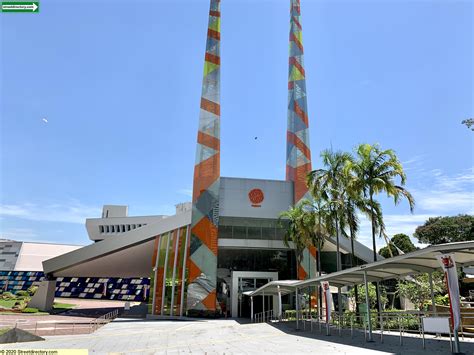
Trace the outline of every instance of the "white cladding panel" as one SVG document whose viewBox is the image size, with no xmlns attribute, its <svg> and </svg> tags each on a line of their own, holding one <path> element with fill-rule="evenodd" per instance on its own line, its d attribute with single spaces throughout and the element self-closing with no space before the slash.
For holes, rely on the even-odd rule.
<svg viewBox="0 0 474 355">
<path fill-rule="evenodd" d="M 293 182 L 284 181 L 250 179 L 222 177 L 220 181 L 220 193 L 219 212 L 220 216 L 237 217 L 264 218 L 277 218 L 281 212 L 286 210 L 292 205 L 293 197 Z M 257 204 L 253 203 L 249 197 L 249 192 L 254 189 L 259 189 L 263 192 L 264 198 L 262 202 Z"/>
<path fill-rule="evenodd" d="M 24 242 L 20 251 L 15 268 L 15 271 L 43 271 L 43 267 L 42 262 L 44 261 L 75 250 L 83 247 L 81 246 L 56 244 L 36 243 Z"/>
</svg>

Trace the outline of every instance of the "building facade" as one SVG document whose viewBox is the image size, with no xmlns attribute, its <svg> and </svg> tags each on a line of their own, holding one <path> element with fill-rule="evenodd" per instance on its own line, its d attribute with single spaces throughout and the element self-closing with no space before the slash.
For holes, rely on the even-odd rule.
<svg viewBox="0 0 474 355">
<path fill-rule="evenodd" d="M 222 177 L 220 170 L 220 25 L 221 21 L 220 0 L 210 0 L 207 35 L 193 183 L 192 201 L 188 204 L 179 204 L 174 216 L 127 217 L 127 206 L 104 206 L 103 218 L 89 219 L 86 223 L 88 232 L 93 244 L 43 262 L 48 279 L 43 287 L 52 287 L 57 277 L 130 277 L 149 278 L 151 295 L 149 309 L 150 316 L 168 317 L 183 316 L 216 316 L 228 313 L 235 317 L 249 315 L 249 301 L 245 293 L 274 280 L 316 277 L 316 248 L 305 249 L 302 263 L 297 264 L 293 245 L 283 243 L 286 222 L 278 220 L 281 212 L 309 197 L 305 176 L 312 170 L 309 140 L 309 125 L 303 52 L 300 0 L 290 0 L 290 17 L 287 131 L 286 181 Z M 321 271 L 335 272 L 335 239 L 329 237 L 320 253 L 323 263 Z M 371 261 L 372 250 L 355 241 L 355 254 L 360 262 Z M 254 304 L 269 309 L 277 306 L 272 297 L 265 297 Z M 341 249 L 343 264 L 350 250 L 350 241 L 341 237 Z M 293 300 L 285 299 L 289 308 Z"/>
<path fill-rule="evenodd" d="M 25 290 L 32 286 L 38 286 L 45 278 L 42 262 L 62 254 L 79 249 L 82 246 L 51 243 L 24 242 L 4 239 L 0 241 L 0 292 L 15 292 Z M 70 277 L 57 277 L 55 288 L 55 297 L 98 299 L 146 301 L 149 296 L 149 278 L 121 278 L 99 277 Z M 90 235 L 92 240 L 96 236 Z M 135 221 L 132 217 L 130 222 Z"/>
</svg>

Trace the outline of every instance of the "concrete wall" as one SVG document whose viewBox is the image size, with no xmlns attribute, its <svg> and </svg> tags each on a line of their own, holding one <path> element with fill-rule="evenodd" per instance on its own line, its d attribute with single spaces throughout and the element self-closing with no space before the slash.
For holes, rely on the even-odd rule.
<svg viewBox="0 0 474 355">
<path fill-rule="evenodd" d="M 57 244 L 33 243 L 28 242 L 24 242 L 21 249 L 15 268 L 15 271 L 43 271 L 42 263 L 43 261 L 72 251 L 81 248 L 82 246 L 65 245 Z"/>
<path fill-rule="evenodd" d="M 286 210 L 292 205 L 293 197 L 293 183 L 285 181 L 233 178 L 221 177 L 219 207 L 221 216 L 238 217 L 263 218 L 269 218 L 273 219 L 277 218 L 281 212 Z M 249 192 L 254 189 L 259 189 L 264 193 L 264 198 L 262 202 L 258 204 L 253 204 L 249 197 Z"/>
</svg>

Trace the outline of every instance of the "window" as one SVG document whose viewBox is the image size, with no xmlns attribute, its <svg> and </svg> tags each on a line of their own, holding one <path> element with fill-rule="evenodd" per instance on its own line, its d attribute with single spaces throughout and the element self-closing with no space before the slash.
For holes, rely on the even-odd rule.
<svg viewBox="0 0 474 355">
<path fill-rule="evenodd" d="M 250 225 L 247 229 L 248 240 L 249 239 L 261 239 L 262 235 L 261 232 L 262 232 L 260 227 L 250 227 Z"/>
<path fill-rule="evenodd" d="M 100 233 L 104 233 L 104 226 L 100 225 L 102 226 L 99 226 L 99 231 Z"/>
<path fill-rule="evenodd" d="M 233 229 L 233 238 L 238 239 L 246 239 L 247 237 L 247 227 L 243 226 L 234 226 Z"/>
<path fill-rule="evenodd" d="M 219 238 L 233 238 L 232 227 L 233 226 L 220 225 L 219 228 Z"/>
</svg>

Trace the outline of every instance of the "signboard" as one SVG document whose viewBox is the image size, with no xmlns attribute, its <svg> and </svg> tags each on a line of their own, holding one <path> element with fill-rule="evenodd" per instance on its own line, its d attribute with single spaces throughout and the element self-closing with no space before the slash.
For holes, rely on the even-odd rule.
<svg viewBox="0 0 474 355">
<path fill-rule="evenodd" d="M 450 329 L 449 318 L 447 317 L 422 317 L 423 329 L 423 331 L 429 333 L 450 334 Z"/>
<path fill-rule="evenodd" d="M 262 190 L 257 188 L 253 188 L 255 189 L 250 190 L 248 194 L 249 200 L 250 200 L 252 204 L 250 205 L 253 207 L 261 207 L 261 203 L 263 202 L 264 198 L 264 194 Z"/>
<path fill-rule="evenodd" d="M 445 254 L 437 256 L 437 257 L 442 267 L 444 272 L 447 285 L 450 302 L 450 310 L 453 327 L 453 330 L 455 331 L 459 330 L 461 314 L 460 309 L 460 296 L 459 291 L 458 276 L 455 262 L 451 254 Z"/>
<path fill-rule="evenodd" d="M 324 299 L 326 307 L 326 322 L 328 323 L 330 322 L 331 314 L 332 310 L 331 307 L 332 301 L 331 303 L 332 297 L 330 290 L 329 283 L 330 282 L 324 281 L 322 281 L 321 284 L 323 291 Z"/>
</svg>

